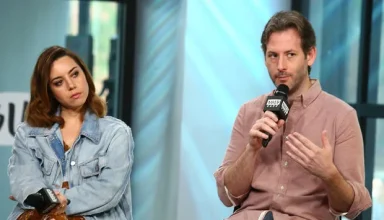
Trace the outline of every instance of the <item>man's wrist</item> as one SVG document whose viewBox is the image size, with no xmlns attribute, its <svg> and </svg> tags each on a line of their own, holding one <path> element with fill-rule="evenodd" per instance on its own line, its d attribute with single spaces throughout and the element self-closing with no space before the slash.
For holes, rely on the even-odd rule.
<svg viewBox="0 0 384 220">
<path fill-rule="evenodd" d="M 324 182 L 328 185 L 332 185 L 332 183 L 337 182 L 339 182 L 338 179 L 340 176 L 340 174 L 338 170 L 335 165 L 331 164 L 333 165 L 328 169 L 326 170 L 325 174 L 322 178 Z"/>
<path fill-rule="evenodd" d="M 246 150 L 250 152 L 257 153 L 259 152 L 262 146 L 260 145 L 262 144 L 256 144 L 260 146 L 255 146 L 251 145 L 248 143 L 246 147 Z"/>
</svg>

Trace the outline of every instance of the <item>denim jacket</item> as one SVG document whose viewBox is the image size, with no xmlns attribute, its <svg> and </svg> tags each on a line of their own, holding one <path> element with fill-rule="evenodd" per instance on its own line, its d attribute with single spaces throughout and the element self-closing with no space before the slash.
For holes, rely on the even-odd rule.
<svg viewBox="0 0 384 220">
<path fill-rule="evenodd" d="M 71 201 L 66 210 L 66 215 L 80 215 L 88 219 L 132 220 L 132 209 L 130 175 L 132 169 L 134 144 L 130 128 L 123 122 L 115 118 L 107 116 L 102 119 L 87 111 L 79 136 L 74 143 L 71 149 L 64 153 L 64 147 L 59 125 L 55 124 L 50 128 L 43 128 L 31 127 L 25 123 L 21 123 L 17 129 L 8 168 L 8 172 L 12 194 L 18 203 L 8 218 L 14 220 L 26 209 L 32 209 L 23 203 L 28 195 L 37 192 L 40 188 L 46 187 L 59 190 Z M 62 189 L 61 186 L 64 181 L 69 181 L 69 189 Z"/>
</svg>

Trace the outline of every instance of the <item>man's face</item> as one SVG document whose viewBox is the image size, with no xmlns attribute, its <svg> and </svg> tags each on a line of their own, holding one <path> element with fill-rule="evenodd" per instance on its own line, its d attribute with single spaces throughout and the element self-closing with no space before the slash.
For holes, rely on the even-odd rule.
<svg viewBox="0 0 384 220">
<path fill-rule="evenodd" d="M 286 30 L 272 33 L 266 46 L 265 63 L 272 81 L 277 86 L 281 84 L 286 84 L 290 90 L 290 94 L 300 91 L 307 81 L 309 81 L 308 70 L 307 71 L 308 66 L 312 65 L 316 56 L 316 48 L 311 48 L 306 57 L 301 47 L 301 39 L 296 29 L 291 28 Z"/>
</svg>

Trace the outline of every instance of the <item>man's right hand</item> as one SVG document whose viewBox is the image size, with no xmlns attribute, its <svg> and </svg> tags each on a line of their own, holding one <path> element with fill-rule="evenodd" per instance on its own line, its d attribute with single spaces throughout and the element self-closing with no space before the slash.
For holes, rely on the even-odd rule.
<svg viewBox="0 0 384 220">
<path fill-rule="evenodd" d="M 268 134 L 275 135 L 278 130 L 279 129 L 283 126 L 285 121 L 281 119 L 279 120 L 277 116 L 273 113 L 270 111 L 266 111 L 263 116 L 262 118 L 258 119 L 252 127 L 249 133 L 249 146 L 253 149 L 257 150 L 261 148 L 262 146 L 262 140 L 264 139 L 268 139 Z"/>
</svg>

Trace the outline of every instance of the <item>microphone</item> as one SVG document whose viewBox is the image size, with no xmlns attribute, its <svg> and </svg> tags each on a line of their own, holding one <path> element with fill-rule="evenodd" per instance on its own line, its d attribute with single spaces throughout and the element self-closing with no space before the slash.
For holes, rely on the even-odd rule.
<svg viewBox="0 0 384 220">
<path fill-rule="evenodd" d="M 26 204 L 35 208 L 37 212 L 41 214 L 45 214 L 48 213 L 58 205 L 61 203 L 55 194 L 52 189 L 44 188 L 42 188 L 36 193 L 29 195 L 24 202 Z"/>
<path fill-rule="evenodd" d="M 288 86 L 284 84 L 280 84 L 275 91 L 273 96 L 268 96 L 267 99 L 266 103 L 264 107 L 264 112 L 266 111 L 270 111 L 274 113 L 278 118 L 279 120 L 281 119 L 286 120 L 288 116 L 289 111 L 288 102 L 288 96 L 289 88 Z M 263 139 L 262 142 L 262 146 L 265 147 L 267 146 L 273 135 L 269 134 L 268 135 L 268 139 Z"/>
</svg>

